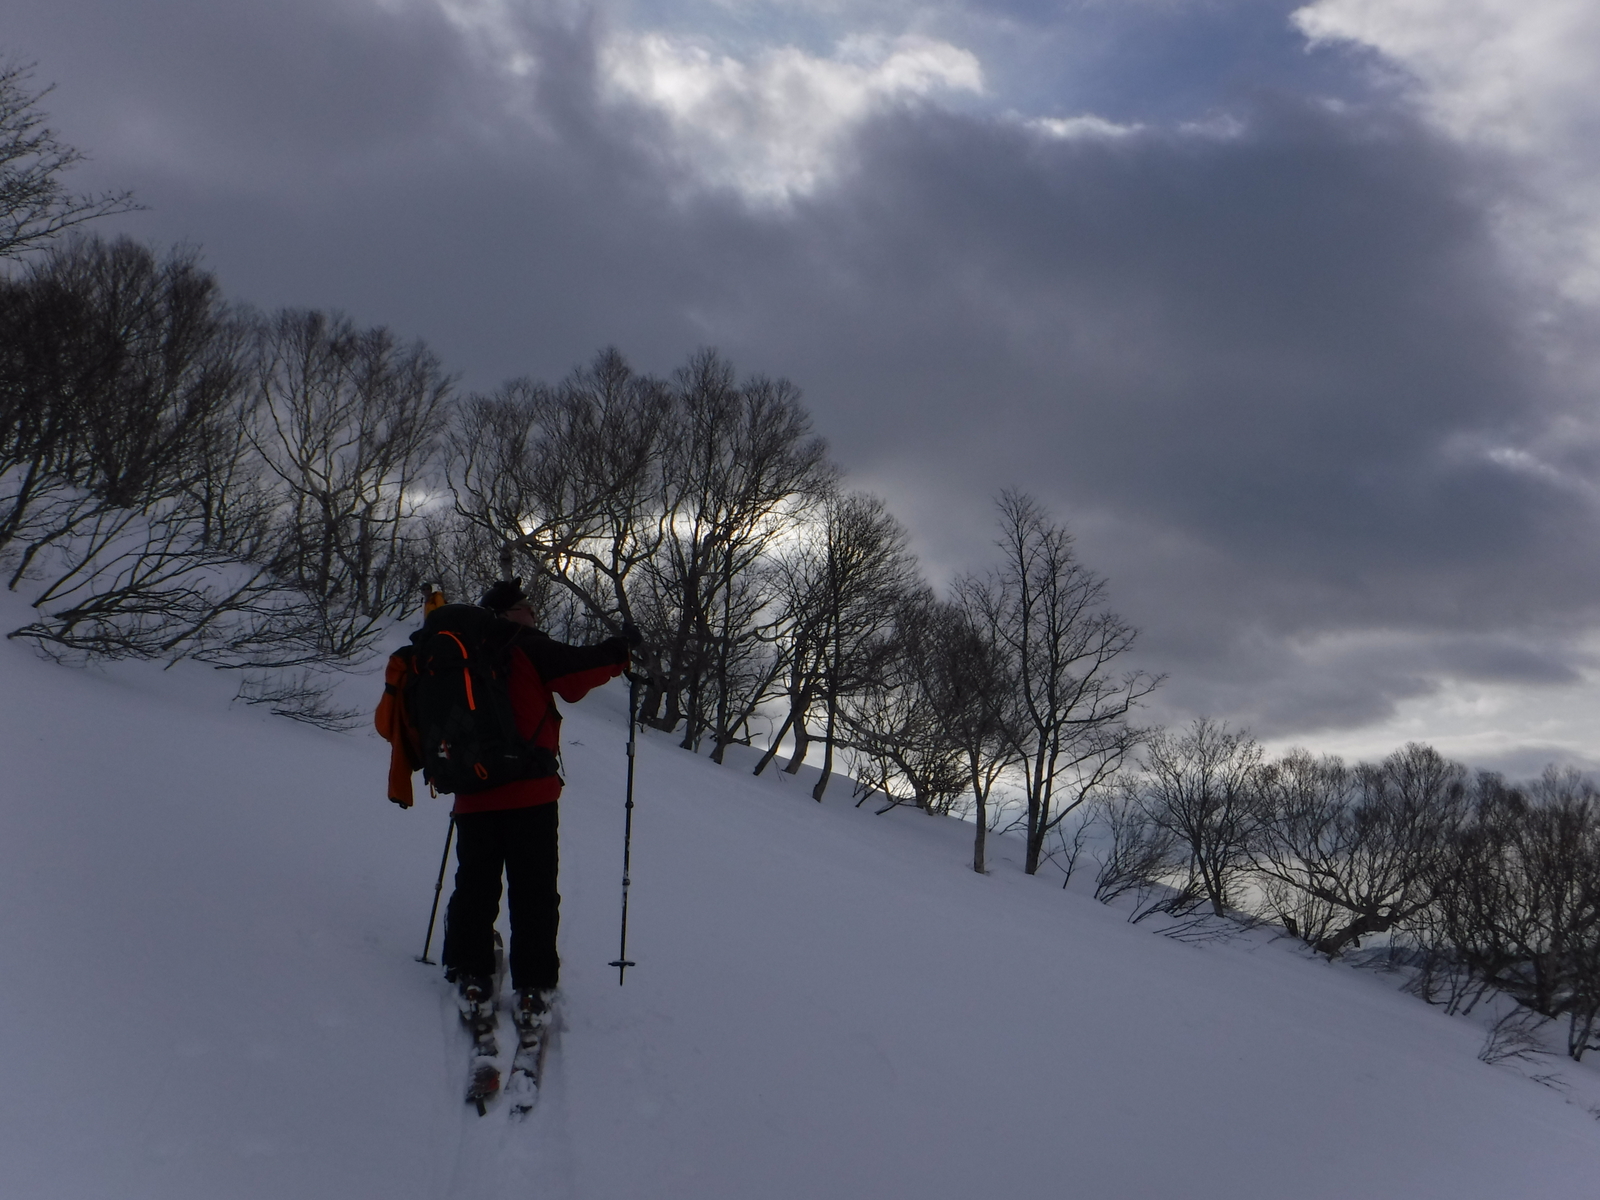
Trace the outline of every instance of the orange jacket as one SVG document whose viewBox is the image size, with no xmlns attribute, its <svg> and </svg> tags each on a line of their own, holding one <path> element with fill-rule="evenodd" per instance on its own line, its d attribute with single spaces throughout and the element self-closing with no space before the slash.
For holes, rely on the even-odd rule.
<svg viewBox="0 0 1600 1200">
<path fill-rule="evenodd" d="M 391 750 L 388 777 L 388 798 L 406 808 L 413 806 L 412 774 L 422 766 L 417 734 L 408 717 L 401 695 L 401 689 L 410 670 L 409 658 L 396 654 L 391 656 L 386 668 L 384 693 L 373 716 L 376 730 L 390 743 Z"/>
</svg>

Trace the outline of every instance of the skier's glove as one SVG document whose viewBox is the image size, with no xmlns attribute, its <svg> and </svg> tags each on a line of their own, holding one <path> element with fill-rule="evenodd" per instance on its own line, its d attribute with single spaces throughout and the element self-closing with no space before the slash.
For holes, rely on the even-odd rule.
<svg viewBox="0 0 1600 1200">
<path fill-rule="evenodd" d="M 644 639 L 642 633 L 632 621 L 624 620 L 621 629 L 621 635 L 626 641 L 629 648 L 636 648 L 641 645 Z"/>
<path fill-rule="evenodd" d="M 617 663 L 626 666 L 630 659 L 629 644 L 625 636 L 617 635 L 606 639 L 599 643 L 596 648 L 607 656 L 607 661 Z"/>
</svg>

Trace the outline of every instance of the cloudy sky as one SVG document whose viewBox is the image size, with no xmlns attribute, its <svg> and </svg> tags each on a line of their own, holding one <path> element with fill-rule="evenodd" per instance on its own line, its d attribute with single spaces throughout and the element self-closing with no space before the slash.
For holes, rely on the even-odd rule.
<svg viewBox="0 0 1600 1200">
<path fill-rule="evenodd" d="M 116 225 L 148 241 L 197 243 L 231 295 L 257 304 L 330 306 L 427 340 L 472 388 L 521 374 L 556 378 L 606 344 L 663 373 L 700 345 L 718 346 L 743 370 L 793 378 L 854 482 L 887 495 L 935 577 L 983 564 L 995 491 L 1030 489 L 1068 521 L 1121 611 L 1142 629 L 1141 664 L 1169 675 L 1151 719 L 1221 716 L 1281 743 L 1370 755 L 1419 737 L 1474 762 L 1524 772 L 1554 758 L 1600 767 L 1600 428 L 1600 7 L 1587 0 L 940 0 L 272 0 L 0 0 L 0 50 L 37 63 L 56 130 L 92 156 L 76 185 L 132 187 L 149 209 Z"/>
</svg>

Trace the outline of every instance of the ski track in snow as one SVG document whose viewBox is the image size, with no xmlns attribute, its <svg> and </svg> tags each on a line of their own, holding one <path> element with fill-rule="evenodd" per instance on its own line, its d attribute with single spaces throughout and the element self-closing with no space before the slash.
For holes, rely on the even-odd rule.
<svg viewBox="0 0 1600 1200">
<path fill-rule="evenodd" d="M 736 747 L 720 769 L 651 732 L 640 739 L 628 982 L 619 988 L 615 969 L 621 862 L 624 695 L 615 687 L 565 711 L 569 791 L 562 805 L 562 1022 L 536 1110 L 515 1123 L 502 1097 L 482 1119 L 462 1099 L 469 1045 L 437 968 L 417 963 L 448 807 L 424 796 L 405 814 L 382 800 L 386 747 L 365 730 L 336 736 L 228 705 L 234 680 L 196 665 L 69 670 L 7 642 L 0 649 L 10 710 L 0 729 L 0 957 L 0 1194 L 47 1200 L 472 1200 L 494 1196 L 571 1200 L 927 1200 L 1030 1195 L 1206 1200 L 1568 1200 L 1600 1194 L 1600 1071 L 1549 1060 L 1563 1091 L 1475 1060 L 1484 1029 L 1397 992 L 1392 979 L 1320 963 L 1259 932 L 1204 946 L 1165 939 L 1073 889 L 1021 876 L 1009 839 L 995 839 L 992 874 L 970 873 L 968 827 L 911 813 L 854 809 L 844 778 L 816 805 L 806 775 L 749 777 L 753 756 Z M 382 675 L 347 680 L 349 705 L 374 702 Z M 16 598 L 0 597 L 0 618 L 23 623 Z"/>
<path fill-rule="evenodd" d="M 503 1094 L 480 1116 L 471 1104 L 459 1103 L 459 1133 L 447 1177 L 430 1188 L 429 1194 L 452 1200 L 474 1200 L 487 1196 L 538 1195 L 543 1200 L 578 1200 L 560 1096 L 560 1032 L 556 1029 L 546 1060 L 546 1070 L 537 1106 L 526 1118 L 514 1118 Z M 447 1023 L 451 1052 L 461 1061 L 455 1091 L 458 1095 L 464 1086 L 471 1042 L 461 1029 L 453 998 L 447 990 L 441 1010 Z M 508 1025 L 503 1012 L 501 1034 L 506 1036 Z M 504 1061 L 510 1062 L 509 1049 L 502 1043 Z M 449 1128 L 451 1121 L 444 1118 L 440 1125 Z"/>
</svg>

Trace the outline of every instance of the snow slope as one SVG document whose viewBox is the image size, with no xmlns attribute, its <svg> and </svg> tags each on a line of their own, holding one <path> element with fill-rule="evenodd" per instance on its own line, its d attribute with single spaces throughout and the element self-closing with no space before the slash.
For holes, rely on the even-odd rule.
<svg viewBox="0 0 1600 1200">
<path fill-rule="evenodd" d="M 7 717 L 0 725 L 0 1195 L 70 1200 L 535 1196 L 576 1200 L 1020 1196 L 1274 1200 L 1579 1198 L 1600 1195 L 1600 1121 L 1561 1093 L 1475 1059 L 1483 1031 L 1401 994 L 1379 976 L 1323 965 L 1259 937 L 1197 947 L 1158 936 L 1080 894 L 1024 877 L 1005 855 L 987 878 L 966 871 L 967 829 L 955 822 L 850 808 L 846 783 L 818 806 L 803 779 L 749 777 L 746 765 L 717 768 L 650 734 L 641 744 L 630 953 L 639 963 L 620 988 L 615 970 L 622 809 L 624 697 L 619 684 L 568 711 L 563 837 L 565 1021 L 538 1112 L 523 1126 L 460 1103 L 467 1049 L 437 970 L 416 963 L 447 823 L 443 799 L 404 813 L 383 801 L 384 745 L 366 732 L 337 736 L 227 705 L 233 682 L 201 667 L 70 670 L 0 643 Z M 372 677 L 350 680 L 354 700 L 375 698 Z"/>
</svg>

